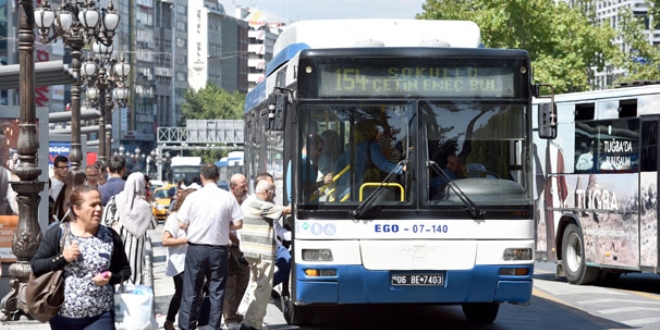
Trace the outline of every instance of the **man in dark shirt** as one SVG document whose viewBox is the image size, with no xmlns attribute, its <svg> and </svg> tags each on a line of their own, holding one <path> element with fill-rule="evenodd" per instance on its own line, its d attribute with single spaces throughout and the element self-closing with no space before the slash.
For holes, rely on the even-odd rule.
<svg viewBox="0 0 660 330">
<path fill-rule="evenodd" d="M 109 169 L 110 173 L 110 177 L 107 182 L 99 187 L 101 193 L 103 206 L 106 206 L 111 197 L 123 191 L 125 182 L 122 177 L 126 170 L 124 157 L 118 155 L 114 155 L 110 160 L 108 164 Z"/>
</svg>

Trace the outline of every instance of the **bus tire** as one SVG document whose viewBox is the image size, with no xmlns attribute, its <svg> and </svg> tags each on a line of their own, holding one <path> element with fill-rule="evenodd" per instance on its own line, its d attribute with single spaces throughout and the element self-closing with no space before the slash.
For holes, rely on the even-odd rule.
<svg viewBox="0 0 660 330">
<path fill-rule="evenodd" d="M 584 241 L 582 236 L 575 224 L 569 224 L 566 228 L 563 234 L 562 247 L 562 264 L 567 281 L 572 284 L 579 285 L 586 285 L 595 283 L 599 279 L 600 269 L 593 267 L 586 266 Z"/>
<path fill-rule="evenodd" d="M 291 325 L 304 326 L 309 325 L 312 323 L 314 316 L 314 312 L 313 307 L 307 306 L 297 306 L 289 299 L 285 308 L 284 306 L 283 314 L 285 319 L 287 323 Z"/>
<path fill-rule="evenodd" d="M 463 303 L 462 307 L 464 314 L 468 322 L 472 323 L 481 324 L 488 324 L 493 323 L 497 316 L 500 307 L 500 303 Z"/>
<path fill-rule="evenodd" d="M 313 320 L 315 312 L 314 308 L 310 306 L 304 306 L 296 305 L 291 297 L 284 299 L 283 297 L 282 311 L 286 322 L 291 325 L 296 325 L 301 326 L 310 325 Z M 288 283 L 289 287 L 289 294 L 293 294 L 294 291 L 293 288 L 295 281 L 293 274 L 293 268 L 289 275 L 289 279 Z"/>
</svg>

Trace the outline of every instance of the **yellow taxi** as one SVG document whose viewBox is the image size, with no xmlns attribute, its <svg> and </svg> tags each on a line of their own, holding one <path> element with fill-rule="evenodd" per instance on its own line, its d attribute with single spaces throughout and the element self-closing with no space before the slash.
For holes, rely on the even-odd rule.
<svg viewBox="0 0 660 330">
<path fill-rule="evenodd" d="M 166 220 L 173 195 L 169 195 L 171 191 L 173 193 L 174 189 L 170 189 L 175 185 L 165 185 L 161 187 L 154 190 L 152 206 L 152 211 L 155 217 L 159 221 L 164 221 Z"/>
</svg>

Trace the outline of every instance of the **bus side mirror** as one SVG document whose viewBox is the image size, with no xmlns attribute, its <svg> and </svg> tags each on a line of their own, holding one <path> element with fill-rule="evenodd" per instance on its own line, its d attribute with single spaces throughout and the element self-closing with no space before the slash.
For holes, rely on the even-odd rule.
<svg viewBox="0 0 660 330">
<path fill-rule="evenodd" d="M 538 134 L 541 139 L 555 139 L 557 135 L 557 114 L 556 105 L 554 99 L 554 90 L 551 85 L 539 84 L 533 85 L 533 93 L 536 98 L 550 98 L 550 102 L 540 103 L 538 107 Z M 541 88 L 549 88 L 550 92 L 550 96 L 541 96 Z"/>
<path fill-rule="evenodd" d="M 557 123 L 556 119 L 557 117 L 556 106 L 554 102 L 546 103 L 539 104 L 538 115 L 538 134 L 540 138 L 545 139 L 555 139 L 557 135 Z"/>
<path fill-rule="evenodd" d="M 284 114 L 289 104 L 289 99 L 287 91 L 283 91 L 279 89 L 275 89 L 272 94 L 269 101 L 268 109 L 268 113 L 267 130 L 272 131 L 282 131 L 284 127 Z"/>
</svg>

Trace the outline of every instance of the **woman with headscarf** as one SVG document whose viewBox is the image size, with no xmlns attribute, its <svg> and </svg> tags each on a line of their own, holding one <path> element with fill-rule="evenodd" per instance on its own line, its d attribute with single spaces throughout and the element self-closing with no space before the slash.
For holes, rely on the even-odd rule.
<svg viewBox="0 0 660 330">
<path fill-rule="evenodd" d="M 116 206 L 116 214 L 119 224 L 119 232 L 123 241 L 126 254 L 130 263 L 132 272 L 131 281 L 134 284 L 147 284 L 143 278 L 143 273 L 145 262 L 145 249 L 146 233 L 148 229 L 155 229 L 156 223 L 150 205 L 146 199 L 146 180 L 142 173 L 137 172 L 129 175 L 125 183 L 124 190 L 114 197 Z"/>
</svg>

